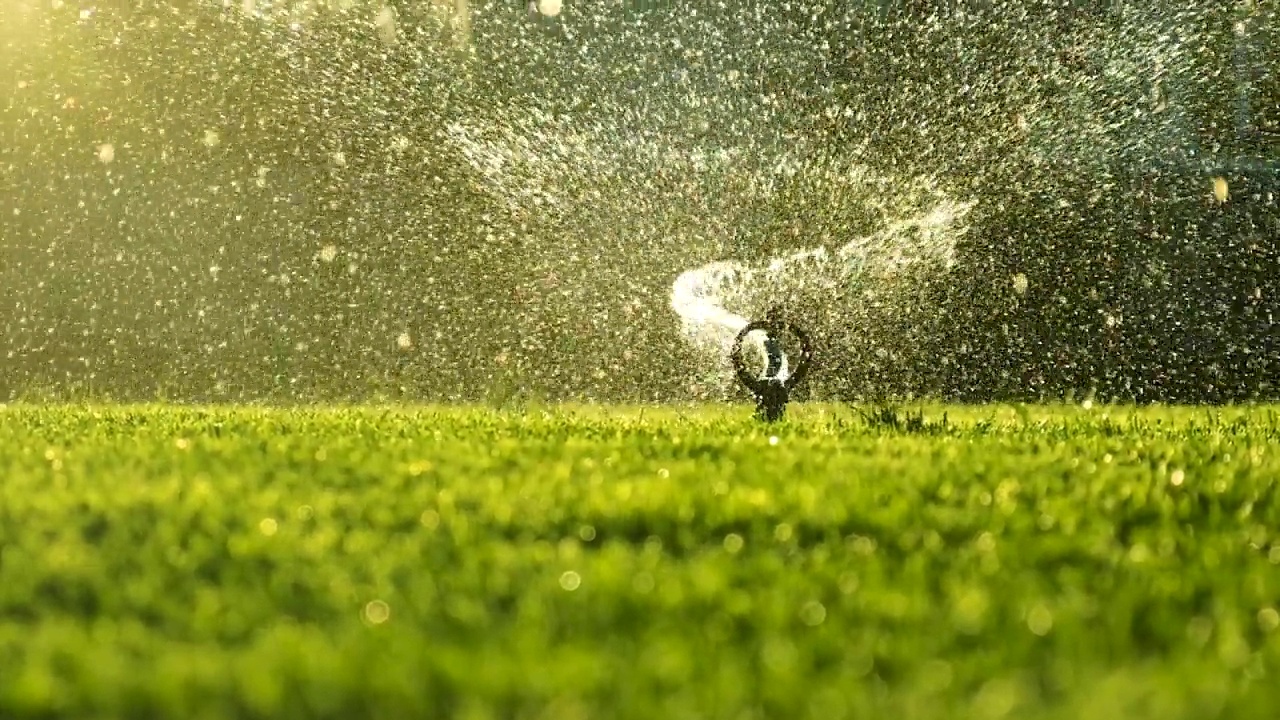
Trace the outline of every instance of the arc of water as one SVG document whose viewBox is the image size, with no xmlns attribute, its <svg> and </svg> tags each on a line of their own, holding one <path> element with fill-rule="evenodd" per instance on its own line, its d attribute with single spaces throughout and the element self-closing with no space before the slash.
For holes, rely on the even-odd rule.
<svg viewBox="0 0 1280 720">
<path fill-rule="evenodd" d="M 681 273 L 674 283 L 671 298 L 671 306 L 682 320 L 687 338 L 697 346 L 711 349 L 723 358 L 727 358 L 737 335 L 749 322 L 747 318 L 725 308 L 725 296 L 736 283 L 750 284 L 753 273 L 745 266 L 735 261 L 718 261 Z M 744 341 L 768 359 L 767 376 L 784 380 L 790 375 L 787 354 L 779 348 L 770 346 L 766 334 L 753 332 Z"/>
<path fill-rule="evenodd" d="M 757 270 L 737 261 L 717 261 L 680 273 L 672 287 L 671 306 L 681 320 L 686 338 L 691 344 L 724 360 L 728 357 L 737 334 L 749 323 L 747 318 L 729 308 L 760 305 L 760 293 L 801 289 L 814 294 L 832 291 L 849 282 L 870 282 L 872 277 L 888 277 L 920 265 L 920 269 L 945 273 L 953 263 L 956 238 L 965 230 L 959 223 L 974 203 L 942 199 L 917 214 L 893 221 L 875 233 L 856 238 L 830 253 L 822 247 L 802 250 L 776 257 Z M 777 376 L 772 374 L 774 358 L 765 333 L 751 333 L 743 343 L 769 358 L 768 376 L 785 380 L 791 373 L 783 352 Z"/>
</svg>

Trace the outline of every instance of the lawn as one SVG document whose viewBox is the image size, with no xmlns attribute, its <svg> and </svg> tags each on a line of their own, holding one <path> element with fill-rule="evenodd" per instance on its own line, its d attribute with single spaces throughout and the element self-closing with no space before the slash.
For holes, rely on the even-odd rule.
<svg viewBox="0 0 1280 720">
<path fill-rule="evenodd" d="M 924 407 L 920 416 L 825 406 L 793 406 L 786 424 L 756 424 L 746 406 L 681 408 L 302 408 L 131 406 L 47 407 L 17 404 L 0 410 L 0 718 L 522 718 L 575 719 L 922 718 L 1280 718 L 1280 419 L 1275 408 Z"/>
</svg>

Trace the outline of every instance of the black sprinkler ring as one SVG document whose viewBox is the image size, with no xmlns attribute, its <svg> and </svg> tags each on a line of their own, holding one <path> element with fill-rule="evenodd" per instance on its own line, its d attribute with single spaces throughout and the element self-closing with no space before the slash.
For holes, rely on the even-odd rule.
<svg viewBox="0 0 1280 720">
<path fill-rule="evenodd" d="M 807 333 L 794 324 L 774 319 L 751 321 L 738 333 L 733 346 L 731 357 L 738 379 L 756 399 L 756 417 L 767 422 L 775 422 L 783 418 L 790 393 L 803 379 L 808 372 L 813 357 L 811 341 Z M 767 334 L 766 350 L 770 357 L 765 377 L 756 377 L 745 366 L 742 356 L 742 344 L 747 334 L 760 329 Z M 779 378 L 781 355 L 776 339 L 785 329 L 799 339 L 801 346 L 800 360 L 785 380 Z"/>
</svg>

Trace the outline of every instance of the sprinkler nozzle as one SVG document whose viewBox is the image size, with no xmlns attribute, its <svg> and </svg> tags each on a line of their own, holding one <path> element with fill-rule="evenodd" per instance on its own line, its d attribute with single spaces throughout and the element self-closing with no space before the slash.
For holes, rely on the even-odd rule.
<svg viewBox="0 0 1280 720">
<path fill-rule="evenodd" d="M 803 380 L 809 369 L 813 356 L 810 338 L 806 332 L 794 324 L 783 320 L 778 309 L 774 308 L 766 315 L 766 319 L 750 322 L 740 331 L 735 340 L 731 356 L 737 377 L 756 400 L 756 415 L 759 420 L 772 423 L 781 420 L 785 415 L 785 408 L 792 390 Z M 766 332 L 765 348 L 768 359 L 764 377 L 756 377 L 745 366 L 742 356 L 742 344 L 747 335 L 757 329 Z M 784 330 L 796 336 L 801 344 L 801 356 L 794 369 L 785 379 L 780 377 L 783 356 L 779 337 Z"/>
</svg>

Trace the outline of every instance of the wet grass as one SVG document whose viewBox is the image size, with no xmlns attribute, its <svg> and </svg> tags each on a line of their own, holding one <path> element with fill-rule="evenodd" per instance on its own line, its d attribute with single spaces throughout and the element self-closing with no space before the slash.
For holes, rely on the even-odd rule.
<svg viewBox="0 0 1280 720">
<path fill-rule="evenodd" d="M 1280 704 L 1280 503 L 1280 419 L 1273 409 L 1132 409 L 1093 407 L 850 409 L 799 406 L 784 426 L 755 425 L 748 408 L 306 409 L 12 406 L 0 411 L 0 717 L 366 718 L 1145 718 L 1276 717 Z"/>
</svg>

